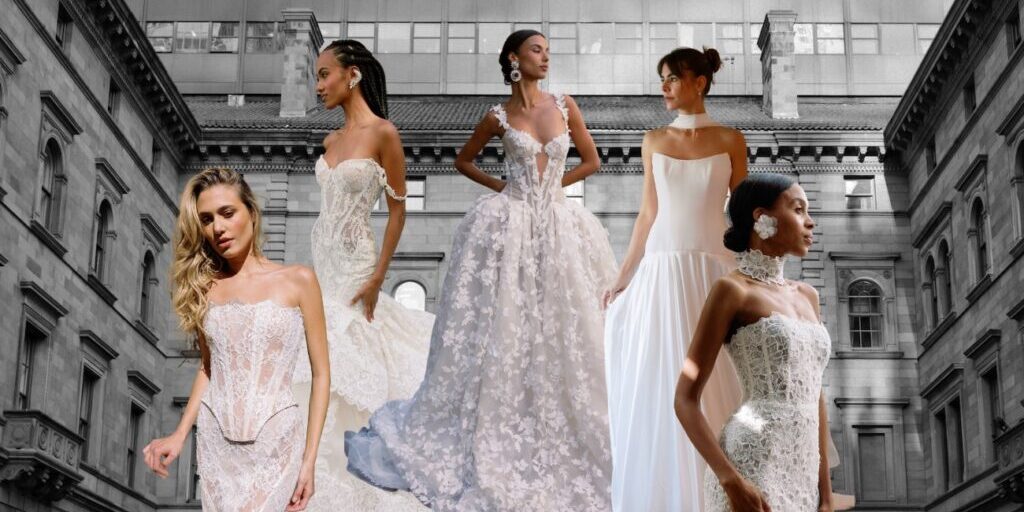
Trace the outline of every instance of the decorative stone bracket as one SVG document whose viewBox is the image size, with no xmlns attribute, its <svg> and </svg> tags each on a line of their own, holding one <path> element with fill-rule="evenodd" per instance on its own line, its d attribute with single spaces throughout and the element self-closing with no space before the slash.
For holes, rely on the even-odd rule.
<svg viewBox="0 0 1024 512">
<path fill-rule="evenodd" d="M 0 481 L 10 482 L 27 492 L 48 501 L 60 500 L 84 478 L 78 471 L 82 438 L 39 411 L 20 411 L 8 410 L 3 413 L 7 421 L 0 444 L 0 450 L 5 456 L 0 462 Z"/>
<path fill-rule="evenodd" d="M 995 439 L 996 452 L 998 456 L 999 468 L 1000 473 L 993 480 L 999 488 L 1000 496 L 1005 499 L 1018 503 L 1024 503 L 1024 419 L 1015 426 Z"/>
</svg>

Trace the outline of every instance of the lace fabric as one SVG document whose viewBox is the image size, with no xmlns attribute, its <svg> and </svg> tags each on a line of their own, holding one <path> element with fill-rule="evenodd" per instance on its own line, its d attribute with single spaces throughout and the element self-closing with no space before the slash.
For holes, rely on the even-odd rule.
<svg viewBox="0 0 1024 512">
<path fill-rule="evenodd" d="M 784 268 L 785 258 L 765 255 L 760 251 L 756 249 L 752 249 L 737 254 L 737 270 L 741 273 L 756 280 L 771 284 L 783 285 L 787 282 L 784 276 Z"/>
<path fill-rule="evenodd" d="M 503 137 L 509 181 L 502 193 L 482 196 L 458 225 L 431 339 L 431 350 L 423 383 L 411 400 L 391 401 L 372 415 L 368 428 L 347 435 L 346 449 L 351 472 L 383 488 L 410 489 L 423 503 L 438 511 L 500 511 L 547 510 L 600 512 L 610 510 L 609 490 L 611 466 L 601 344 L 603 321 L 599 301 L 601 291 L 614 278 L 614 259 L 605 229 L 584 207 L 565 199 L 560 187 L 570 141 L 565 133 L 544 144 L 508 126 L 500 106 L 492 110 L 506 129 Z M 539 172 L 537 153 L 548 155 L 544 173 Z"/>
<path fill-rule="evenodd" d="M 720 437 L 720 445 L 739 472 L 754 485 L 759 488 L 773 510 L 798 511 L 816 510 L 819 504 L 818 473 L 820 458 L 818 431 L 819 423 L 818 402 L 831 345 L 827 331 L 820 323 L 800 320 L 776 313 L 736 330 L 727 348 L 737 368 L 744 390 L 744 403 L 724 428 Z M 709 511 L 729 511 L 728 501 L 714 474 L 709 472 L 704 476 Z"/>
<path fill-rule="evenodd" d="M 198 419 L 197 455 L 205 510 L 226 511 L 249 510 L 280 511 L 286 506 L 297 481 L 305 440 L 303 423 L 291 393 L 293 372 L 305 341 L 302 316 L 298 308 L 283 307 L 269 300 L 251 304 L 236 302 L 211 305 L 204 321 L 210 353 L 210 383 L 203 397 Z"/>
</svg>

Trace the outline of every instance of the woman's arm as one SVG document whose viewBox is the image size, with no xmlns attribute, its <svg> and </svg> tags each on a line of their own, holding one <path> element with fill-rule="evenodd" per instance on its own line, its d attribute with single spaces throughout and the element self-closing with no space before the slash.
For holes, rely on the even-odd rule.
<svg viewBox="0 0 1024 512">
<path fill-rule="evenodd" d="M 628 285 L 645 252 L 645 248 L 651 227 L 657 214 L 658 204 L 652 169 L 652 140 L 655 136 L 651 132 L 647 132 L 644 137 L 641 149 L 644 173 L 641 200 L 638 214 L 635 220 L 629 246 L 621 264 L 618 276 L 610 289 L 605 292 L 603 299 L 603 304 L 606 308 Z"/>
<path fill-rule="evenodd" d="M 747 147 L 742 132 L 735 129 L 731 131 L 731 139 L 729 143 L 729 153 L 732 171 L 729 188 L 734 191 L 741 181 L 747 177 L 748 173 Z"/>
<path fill-rule="evenodd" d="M 318 281 L 313 271 L 306 267 L 298 267 L 296 279 L 299 291 L 299 305 L 303 318 L 306 342 L 312 377 L 305 445 L 299 478 L 287 510 L 303 510 L 314 491 L 314 469 L 319 445 L 328 407 L 330 379 L 330 370 L 325 321 L 321 292 Z"/>
<path fill-rule="evenodd" d="M 195 376 L 189 398 L 178 425 L 172 434 L 166 437 L 152 440 L 143 450 L 144 460 L 148 467 L 156 474 L 162 478 L 169 476 L 168 467 L 179 455 L 186 439 L 187 439 L 197 418 L 203 395 L 209 383 L 209 375 L 207 369 L 209 365 L 209 353 L 204 339 L 200 334 L 198 342 L 200 350 L 200 366 Z"/>
<path fill-rule="evenodd" d="M 499 178 L 494 177 L 479 169 L 475 163 L 475 158 L 492 138 L 500 133 L 500 126 L 496 116 L 488 112 L 478 124 L 470 138 L 462 148 L 455 161 L 454 166 L 459 172 L 473 181 L 493 190 L 499 192 L 504 188 L 505 182 Z"/>
<path fill-rule="evenodd" d="M 581 180 L 597 172 L 601 165 L 596 146 L 586 126 L 580 110 L 572 97 L 565 95 L 564 99 L 568 113 L 568 128 L 573 142 L 581 159 L 581 163 L 563 175 L 562 186 L 564 187 Z"/>
</svg>

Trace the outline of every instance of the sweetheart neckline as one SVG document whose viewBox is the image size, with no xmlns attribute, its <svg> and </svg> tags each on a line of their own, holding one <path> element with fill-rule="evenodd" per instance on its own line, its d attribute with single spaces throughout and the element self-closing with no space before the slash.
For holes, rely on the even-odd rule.
<svg viewBox="0 0 1024 512">
<path fill-rule="evenodd" d="M 352 162 L 365 161 L 370 162 L 376 167 L 383 169 L 382 165 L 374 159 L 369 157 L 363 158 L 352 158 L 344 159 L 338 162 L 334 166 L 330 165 L 324 156 L 320 155 L 317 161 L 322 161 L 327 168 L 327 170 L 331 170 L 335 169 L 343 164 L 347 162 Z"/>
<path fill-rule="evenodd" d="M 534 143 L 541 145 L 542 150 L 546 149 L 548 145 L 549 145 L 557 140 L 569 136 L 569 131 L 567 130 L 556 136 L 545 143 L 543 143 L 527 131 L 516 128 L 509 125 L 502 136 L 503 139 L 511 130 L 519 133 L 530 139 Z"/>
<path fill-rule="evenodd" d="M 737 336 L 742 331 L 748 328 L 752 328 L 773 318 L 779 317 L 798 324 L 802 324 L 806 326 L 825 328 L 824 324 L 819 321 L 815 321 L 798 318 L 783 314 L 773 310 L 769 315 L 761 317 L 753 322 L 744 325 L 736 329 L 732 337 Z"/>
</svg>

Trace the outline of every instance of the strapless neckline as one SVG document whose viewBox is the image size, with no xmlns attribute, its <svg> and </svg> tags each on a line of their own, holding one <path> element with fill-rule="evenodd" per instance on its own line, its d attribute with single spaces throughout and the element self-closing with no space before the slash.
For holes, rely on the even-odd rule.
<svg viewBox="0 0 1024 512">
<path fill-rule="evenodd" d="M 658 152 L 654 152 L 652 156 L 660 156 L 669 160 L 681 162 L 697 162 L 701 161 L 710 160 L 723 155 L 728 156 L 728 152 L 722 152 L 699 158 L 691 159 L 684 159 L 673 157 L 663 153 Z"/>
<path fill-rule="evenodd" d="M 370 162 L 373 166 L 378 168 L 383 169 L 382 165 L 373 158 L 354 158 L 344 159 L 338 162 L 332 166 L 327 161 L 325 157 L 322 154 L 318 159 L 318 161 L 323 163 L 327 170 L 332 170 L 337 168 L 343 164 L 350 162 Z"/>
</svg>

